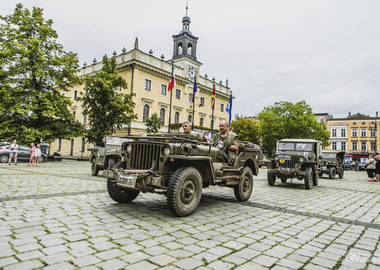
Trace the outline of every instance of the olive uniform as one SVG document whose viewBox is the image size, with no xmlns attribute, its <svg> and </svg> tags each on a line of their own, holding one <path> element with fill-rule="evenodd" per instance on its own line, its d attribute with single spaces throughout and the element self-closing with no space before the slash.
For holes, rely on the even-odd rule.
<svg viewBox="0 0 380 270">
<path fill-rule="evenodd" d="M 227 162 L 231 165 L 233 165 L 236 158 L 236 151 L 233 151 L 229 150 L 230 146 L 233 145 L 239 146 L 237 134 L 236 134 L 232 132 L 228 132 L 226 136 L 224 138 L 220 133 L 216 135 L 215 135 L 211 143 L 212 146 L 218 147 L 221 151 L 221 160 Z"/>
<path fill-rule="evenodd" d="M 192 136 L 190 137 L 194 137 L 195 141 L 196 140 L 202 141 L 203 139 L 202 140 L 202 135 L 199 133 L 194 131 L 190 131 L 190 133 L 187 133 L 183 132 L 183 134 L 187 134 Z"/>
</svg>

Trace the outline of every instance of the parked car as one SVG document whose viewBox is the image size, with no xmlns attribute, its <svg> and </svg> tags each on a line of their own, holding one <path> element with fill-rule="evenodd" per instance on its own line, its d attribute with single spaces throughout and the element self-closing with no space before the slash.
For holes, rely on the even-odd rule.
<svg viewBox="0 0 380 270">
<path fill-rule="evenodd" d="M 30 157 L 30 147 L 25 146 L 23 145 L 19 145 L 17 160 L 20 161 L 29 161 Z M 5 163 L 6 163 L 9 161 L 9 157 L 10 149 L 11 151 L 10 145 L 2 145 L 4 146 L 0 146 L 0 162 Z M 39 163 L 41 163 L 47 160 L 47 156 L 45 153 L 41 153 L 41 157 L 39 159 Z"/>
<path fill-rule="evenodd" d="M 10 142 L 0 142 L 0 148 L 1 146 L 10 145 Z"/>
</svg>

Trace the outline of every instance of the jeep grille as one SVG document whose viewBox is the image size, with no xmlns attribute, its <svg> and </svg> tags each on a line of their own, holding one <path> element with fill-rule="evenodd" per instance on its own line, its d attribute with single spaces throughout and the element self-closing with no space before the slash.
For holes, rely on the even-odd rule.
<svg viewBox="0 0 380 270">
<path fill-rule="evenodd" d="M 152 165 L 154 160 L 155 160 L 155 165 L 154 170 L 158 170 L 159 164 L 159 160 L 162 146 L 161 145 L 151 144 L 135 143 L 137 144 L 132 144 L 131 157 L 131 168 L 135 169 L 139 169 L 143 170 L 150 169 Z"/>
<path fill-rule="evenodd" d="M 297 166 L 295 165 L 300 163 L 299 160 L 299 156 L 291 156 L 291 159 L 289 160 L 285 160 L 285 162 L 284 163 L 278 162 L 280 168 L 294 168 Z"/>
</svg>

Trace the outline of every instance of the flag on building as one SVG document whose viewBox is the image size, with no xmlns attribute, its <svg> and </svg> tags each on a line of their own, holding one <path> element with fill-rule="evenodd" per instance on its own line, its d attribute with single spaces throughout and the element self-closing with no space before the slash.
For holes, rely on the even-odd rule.
<svg viewBox="0 0 380 270">
<path fill-rule="evenodd" d="M 199 106 L 200 107 L 204 106 L 204 104 L 200 103 Z"/>
<path fill-rule="evenodd" d="M 215 108 L 215 91 L 216 93 L 215 84 L 213 87 L 212 97 L 211 102 L 211 106 L 214 111 Z"/>
<path fill-rule="evenodd" d="M 196 76 L 194 80 L 193 93 L 193 98 L 192 102 L 194 103 L 195 98 L 195 94 L 197 91 L 197 87 Z"/>
<path fill-rule="evenodd" d="M 229 114 L 229 123 L 231 122 L 232 106 L 232 92 L 231 92 L 229 101 L 226 108 L 226 112 L 230 113 Z"/>
<path fill-rule="evenodd" d="M 174 88 L 175 86 L 175 76 L 173 76 L 168 85 L 168 92 Z"/>
</svg>

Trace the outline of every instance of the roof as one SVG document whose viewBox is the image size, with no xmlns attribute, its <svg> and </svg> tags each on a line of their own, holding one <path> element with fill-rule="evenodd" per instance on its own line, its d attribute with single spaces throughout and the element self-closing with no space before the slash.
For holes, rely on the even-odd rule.
<svg viewBox="0 0 380 270">
<path fill-rule="evenodd" d="M 281 139 L 283 140 L 278 140 L 278 142 L 297 142 L 312 143 L 319 143 L 321 142 L 313 139 Z"/>
<path fill-rule="evenodd" d="M 322 153 L 340 153 L 344 152 L 345 154 L 345 151 L 343 150 L 332 150 L 324 149 L 323 148 Z"/>
</svg>

